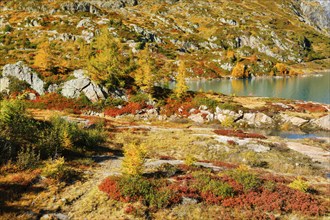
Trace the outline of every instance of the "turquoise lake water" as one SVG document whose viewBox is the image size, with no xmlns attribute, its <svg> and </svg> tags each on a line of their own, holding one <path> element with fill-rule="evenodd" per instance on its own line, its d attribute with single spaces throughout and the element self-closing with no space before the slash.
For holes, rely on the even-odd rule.
<svg viewBox="0 0 330 220">
<path fill-rule="evenodd" d="M 278 78 L 266 77 L 246 79 L 225 79 L 203 80 L 193 80 L 188 82 L 189 89 L 193 91 L 202 91 L 206 92 L 211 91 L 230 95 L 234 94 L 238 96 L 248 96 L 275 97 L 308 101 L 312 101 L 330 104 L 330 73 L 322 73 L 320 74 L 313 74 L 309 75 L 285 78 Z M 170 87 L 174 87 L 173 82 Z"/>
</svg>

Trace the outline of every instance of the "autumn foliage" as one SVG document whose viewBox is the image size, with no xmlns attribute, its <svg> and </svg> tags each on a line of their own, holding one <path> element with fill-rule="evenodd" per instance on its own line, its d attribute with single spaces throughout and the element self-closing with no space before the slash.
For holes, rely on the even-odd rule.
<svg viewBox="0 0 330 220">
<path fill-rule="evenodd" d="M 232 73 L 231 75 L 235 78 L 247 78 L 249 75 L 248 70 L 247 72 L 246 66 L 242 63 L 237 63 L 235 67 L 233 68 Z"/>
<path fill-rule="evenodd" d="M 106 192 L 110 198 L 120 201 L 132 201 L 132 197 L 127 197 L 124 195 L 140 195 L 133 200 L 136 201 L 140 198 L 144 201 L 149 200 L 149 202 L 155 201 L 149 198 L 161 197 L 162 205 L 157 208 L 168 207 L 180 204 L 186 198 L 193 199 L 198 203 L 221 206 L 225 208 L 238 209 L 254 217 L 258 216 L 258 219 L 275 219 L 273 215 L 284 215 L 290 213 L 299 213 L 305 216 L 320 216 L 325 215 L 328 211 L 326 204 L 322 203 L 311 194 L 290 188 L 287 184 L 288 180 L 283 177 L 274 176 L 273 174 L 265 175 L 257 174 L 247 169 L 237 168 L 226 171 L 218 175 L 199 170 L 193 167 L 187 167 L 182 170 L 180 165 L 181 172 L 185 174 L 175 176 L 170 182 L 165 179 L 146 178 L 142 177 L 130 179 L 126 177 L 110 177 L 104 180 L 99 187 L 100 190 Z M 134 191 L 138 194 L 126 194 Z M 139 186 L 134 186 L 134 184 L 139 184 Z M 135 190 L 132 190 L 133 185 Z M 163 192 L 160 194 L 156 193 Z M 216 164 L 221 165 L 221 163 Z"/>
<path fill-rule="evenodd" d="M 131 102 L 126 105 L 120 108 L 116 107 L 111 107 L 107 108 L 104 110 L 104 114 L 108 116 L 115 117 L 120 115 L 129 114 L 135 114 L 140 110 L 150 107 L 144 103 Z"/>
</svg>

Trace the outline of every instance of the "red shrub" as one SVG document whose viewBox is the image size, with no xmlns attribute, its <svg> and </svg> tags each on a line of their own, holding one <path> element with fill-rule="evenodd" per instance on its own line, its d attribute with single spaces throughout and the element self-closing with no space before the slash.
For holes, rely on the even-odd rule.
<svg viewBox="0 0 330 220">
<path fill-rule="evenodd" d="M 208 204 L 220 204 L 222 200 L 222 197 L 214 195 L 214 194 L 208 191 L 209 192 L 201 192 L 201 197 L 204 202 Z"/>
<path fill-rule="evenodd" d="M 109 177 L 102 181 L 102 183 L 98 186 L 99 190 L 100 190 L 108 194 L 109 197 L 111 198 L 119 201 L 121 198 L 120 187 L 119 189 L 118 182 L 118 177 Z"/>
<path fill-rule="evenodd" d="M 188 182 L 178 182 L 170 185 L 169 184 L 169 188 L 173 193 L 173 195 L 171 199 L 170 199 L 172 203 L 176 202 L 177 203 L 182 200 L 182 197 L 185 197 L 199 199 L 200 197 L 198 190 L 193 188 L 189 186 Z"/>
<path fill-rule="evenodd" d="M 128 104 L 121 108 L 113 108 L 113 107 L 105 109 L 104 112 L 104 114 L 109 116 L 114 117 L 125 114 L 136 114 L 136 113 L 144 108 L 145 108 L 149 107 L 144 103 L 140 103 L 130 102 L 132 103 L 128 103 Z"/>
<path fill-rule="evenodd" d="M 49 109 L 58 110 L 62 111 L 66 109 L 72 109 L 74 113 L 81 113 L 81 110 L 87 107 L 88 106 L 80 101 L 82 100 L 76 99 L 72 99 L 64 97 L 59 94 L 55 93 L 49 93 L 42 96 L 38 96 L 36 100 L 30 101 L 36 106 L 34 107 Z"/>
<path fill-rule="evenodd" d="M 162 110 L 162 114 L 164 114 L 168 116 L 174 115 L 175 114 L 180 115 L 184 117 L 188 117 L 190 115 L 189 112 L 194 106 L 192 103 L 192 102 L 191 98 L 187 98 L 187 99 L 183 101 L 181 100 L 177 100 L 169 98 L 169 99 L 166 100 L 166 104 Z"/>
<path fill-rule="evenodd" d="M 135 212 L 136 212 L 136 208 L 131 204 L 129 204 L 125 207 L 124 212 L 127 214 L 131 214 Z"/>
<path fill-rule="evenodd" d="M 287 184 L 293 181 L 281 176 L 276 175 L 268 173 L 263 175 L 260 178 L 265 181 L 270 181 L 278 183 Z"/>
<path fill-rule="evenodd" d="M 171 156 L 161 155 L 158 156 L 160 160 L 175 160 L 175 158 Z"/>
<path fill-rule="evenodd" d="M 327 211 L 327 207 L 321 204 L 318 200 L 314 199 L 311 195 L 295 190 L 291 189 L 284 185 L 279 185 L 274 192 L 263 190 L 260 193 L 251 191 L 245 194 L 241 194 L 235 197 L 231 198 L 227 198 L 223 200 L 222 205 L 226 207 L 240 207 L 245 209 L 249 209 L 256 208 L 260 210 L 268 212 L 271 211 L 277 211 L 281 213 L 290 213 L 294 211 L 298 211 L 306 215 L 313 216 L 324 215 Z"/>
</svg>

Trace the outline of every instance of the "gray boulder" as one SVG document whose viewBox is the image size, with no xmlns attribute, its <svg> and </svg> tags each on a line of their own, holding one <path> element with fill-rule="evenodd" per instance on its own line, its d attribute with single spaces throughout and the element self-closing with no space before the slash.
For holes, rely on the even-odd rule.
<svg viewBox="0 0 330 220">
<path fill-rule="evenodd" d="M 34 70 L 27 66 L 21 61 L 20 61 L 15 64 L 8 64 L 3 67 L 3 71 L 2 76 L 4 77 L 1 82 L 1 87 L 2 91 L 4 86 L 8 85 L 8 79 L 4 79 L 9 76 L 16 77 L 16 78 L 29 84 L 31 88 L 37 92 L 38 94 L 43 95 L 45 91 L 44 90 L 44 85 L 45 83 L 39 78 L 37 74 Z"/>
<path fill-rule="evenodd" d="M 84 93 L 89 100 L 93 102 L 97 101 L 101 99 L 105 99 L 105 93 L 98 85 L 91 81 L 91 79 L 85 76 L 83 70 L 76 70 L 75 69 L 74 74 L 75 79 L 70 80 L 64 83 L 62 87 L 62 91 L 61 92 L 63 96 L 71 98 L 77 98 L 82 94 L 80 93 Z"/>
</svg>

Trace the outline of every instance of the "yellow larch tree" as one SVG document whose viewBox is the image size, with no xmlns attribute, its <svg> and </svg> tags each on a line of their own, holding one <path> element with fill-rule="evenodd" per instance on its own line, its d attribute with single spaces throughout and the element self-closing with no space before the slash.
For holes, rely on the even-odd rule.
<svg viewBox="0 0 330 220">
<path fill-rule="evenodd" d="M 179 98 L 182 98 L 186 93 L 188 89 L 188 87 L 186 83 L 186 74 L 187 76 L 186 68 L 185 64 L 183 60 L 180 60 L 178 68 L 178 71 L 176 79 L 176 85 L 174 91 L 175 95 Z"/>
<path fill-rule="evenodd" d="M 247 70 L 246 71 L 246 66 L 242 63 L 237 63 L 235 67 L 233 69 L 231 75 L 235 78 L 245 78 L 249 76 L 249 74 Z"/>
<path fill-rule="evenodd" d="M 120 53 L 121 48 L 120 47 L 120 42 L 112 36 L 108 29 L 104 28 L 96 38 L 95 42 L 92 43 L 92 54 L 89 58 L 87 62 L 87 69 L 89 74 L 92 79 L 98 83 L 102 84 L 109 88 L 119 84 L 120 82 L 120 75 L 122 74 L 122 70 L 121 65 L 124 65 L 120 61 L 121 54 Z M 87 54 L 89 53 L 85 51 L 81 51 L 81 53 Z M 81 49 L 86 50 L 86 47 Z"/>
<path fill-rule="evenodd" d="M 144 165 L 146 158 L 146 152 L 147 154 L 146 147 L 143 145 L 139 145 L 135 143 L 129 143 L 131 144 L 124 145 L 123 149 L 124 151 L 124 157 L 122 163 L 122 170 L 123 174 L 133 176 L 141 175 L 143 172 Z"/>
<path fill-rule="evenodd" d="M 45 41 L 38 46 L 38 49 L 34 58 L 34 65 L 39 68 L 43 70 L 47 70 L 51 68 L 54 64 L 50 49 L 50 45 L 49 42 Z"/>
<path fill-rule="evenodd" d="M 153 73 L 154 71 L 154 63 L 150 54 L 149 47 L 147 44 L 145 47 L 140 53 L 138 57 L 138 68 L 135 72 L 134 78 L 136 83 L 140 88 L 143 91 L 150 94 L 152 92 L 154 85 L 155 81 L 155 77 Z"/>
</svg>

